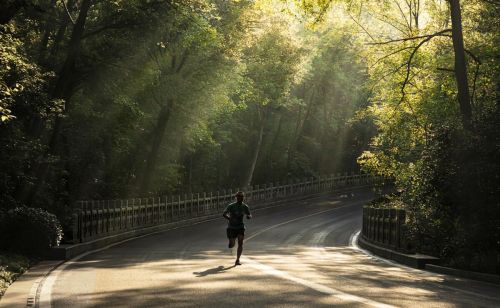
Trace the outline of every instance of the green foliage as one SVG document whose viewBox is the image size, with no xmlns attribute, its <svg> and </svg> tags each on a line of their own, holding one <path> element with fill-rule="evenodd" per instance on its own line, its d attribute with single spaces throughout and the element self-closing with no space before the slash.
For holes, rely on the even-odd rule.
<svg viewBox="0 0 500 308">
<path fill-rule="evenodd" d="M 22 274 L 28 269 L 31 264 L 31 260 L 24 256 L 10 253 L 0 252 L 0 298 L 1 298 L 9 286 L 11 284 Z"/>
<path fill-rule="evenodd" d="M 27 255 L 38 255 L 50 247 L 58 246 L 62 238 L 62 228 L 56 216 L 44 210 L 38 208 L 18 207 L 8 211 L 1 217 L 0 226 L 0 246 L 2 250 L 20 253 Z"/>
<path fill-rule="evenodd" d="M 11 25 L 0 25 L 0 112 L 1 122 L 5 122 L 18 117 L 28 118 L 32 121 L 38 117 L 48 117 L 51 113 L 60 111 L 60 102 L 52 101 L 45 95 L 48 80 L 52 77 L 52 74 L 43 72 L 38 65 L 30 60 L 23 49 L 23 44 L 15 35 L 17 29 Z"/>
<path fill-rule="evenodd" d="M 404 39 L 392 42 L 385 37 L 370 37 L 371 41 L 384 41 L 389 43 L 373 44 L 368 53 L 374 90 L 373 104 L 362 113 L 375 121 L 379 132 L 372 141 L 371 148 L 359 157 L 358 162 L 367 171 L 394 178 L 399 189 L 403 192 L 399 199 L 404 204 L 408 212 L 411 234 L 421 251 L 441 256 L 448 263 L 455 266 L 483 271 L 498 272 L 498 223 L 500 216 L 498 211 L 499 163 L 498 139 L 491 132 L 498 129 L 498 102 L 497 84 L 493 82 L 498 74 L 498 64 L 489 61 L 498 51 L 495 41 L 498 37 L 498 31 L 479 26 L 485 21 L 477 17 L 490 9 L 489 4 L 469 3 L 462 6 L 463 23 L 468 25 L 468 30 L 464 34 L 465 44 L 470 51 L 468 59 L 469 71 L 469 82 L 472 86 L 471 96 L 474 118 L 472 131 L 467 131 L 462 128 L 460 113 L 456 99 L 457 91 L 453 74 L 445 69 L 454 66 L 450 37 L 434 37 L 421 45 L 416 45 L 420 40 L 410 38 L 426 33 L 435 33 L 447 27 L 448 7 L 430 2 L 423 7 L 430 17 L 422 27 L 415 23 L 400 34 Z M 382 16 L 395 7 L 389 1 L 384 8 L 368 7 L 371 15 Z M 392 26 L 398 25 L 397 18 L 383 17 L 384 21 Z M 498 19 L 498 15 L 492 14 L 487 17 L 493 22 Z"/>
<path fill-rule="evenodd" d="M 500 213 L 498 203 L 500 196 L 498 173 L 500 169 L 498 149 L 499 139 L 492 131 L 498 131 L 500 122 L 497 114 L 483 117 L 481 127 L 471 135 L 459 130 L 444 127 L 436 128 L 430 137 L 431 142 L 424 148 L 421 159 L 416 165 L 412 173 L 412 177 L 401 183 L 404 193 L 402 197 L 410 214 L 410 230 L 420 250 L 438 255 L 454 266 L 482 271 L 498 272 L 500 265 L 497 261 L 500 238 L 498 230 Z"/>
<path fill-rule="evenodd" d="M 466 57 L 465 64 L 455 53 L 459 36 L 451 32 L 450 3 L 445 1 L 310 1 L 282 1 L 295 3 L 305 17 L 316 24 L 322 20 L 327 23 L 332 9 L 343 12 L 362 33 L 366 48 L 362 53 L 368 68 L 371 105 L 357 112 L 356 118 L 371 121 L 377 126 L 378 134 L 372 139 L 370 147 L 359 156 L 358 162 L 364 170 L 395 179 L 398 189 L 402 194 L 387 200 L 379 200 L 378 205 L 403 207 L 407 210 L 411 235 L 421 251 L 439 255 L 449 264 L 459 267 L 499 273 L 499 207 L 499 139 L 492 131 L 498 131 L 498 85 L 499 67 L 498 62 L 500 33 L 497 26 L 500 15 L 498 5 L 489 1 L 462 1 L 460 6 Z M 465 113 L 459 106 L 458 87 L 465 88 L 468 82 L 472 112 L 472 128 L 463 120 Z M 457 83 L 459 68 L 468 68 L 467 82 Z M 468 99 L 460 98 L 460 105 L 468 104 Z"/>
<path fill-rule="evenodd" d="M 0 31 L 0 112 L 3 120 L 0 126 L 0 208 L 8 210 L 24 206 L 42 208 L 57 215 L 65 229 L 70 228 L 72 211 L 77 200 L 122 198 L 149 195 L 168 195 L 217 190 L 240 185 L 247 180 L 250 167 L 255 162 L 252 183 L 269 183 L 288 179 L 357 169 L 355 158 L 368 142 L 374 126 L 368 119 L 351 120 L 359 106 L 365 106 L 370 90 L 366 88 L 366 66 L 358 55 L 362 49 L 354 34 L 338 34 L 339 29 L 310 30 L 266 1 L 191 0 L 187 1 L 91 1 L 88 12 L 82 9 L 87 1 L 66 2 L 67 8 L 59 1 L 40 0 L 26 3 L 5 22 Z"/>
</svg>

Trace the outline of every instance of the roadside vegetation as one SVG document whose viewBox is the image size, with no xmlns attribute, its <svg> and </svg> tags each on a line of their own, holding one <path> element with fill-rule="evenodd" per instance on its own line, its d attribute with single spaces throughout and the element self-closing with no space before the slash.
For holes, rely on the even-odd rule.
<svg viewBox="0 0 500 308">
<path fill-rule="evenodd" d="M 21 255 L 9 253 L 1 252 L 0 250 L 0 298 L 2 297 L 9 286 L 22 274 L 35 262 Z"/>
<path fill-rule="evenodd" d="M 376 206 L 405 208 L 408 218 L 409 236 L 419 252 L 431 254 L 443 258 L 444 265 L 500 274 L 500 138 L 499 49 L 500 29 L 496 26 L 500 19 L 500 4 L 489 1 L 410 1 L 372 1 L 368 3 L 352 1 L 296 1 L 307 16 L 313 17 L 314 22 L 323 19 L 329 10 L 343 4 L 351 18 L 363 34 L 366 48 L 363 52 L 370 78 L 367 84 L 371 90 L 369 107 L 358 110 L 357 116 L 371 119 L 377 128 L 377 133 L 357 160 L 363 170 L 394 179 L 398 194 L 381 200 Z"/>
</svg>

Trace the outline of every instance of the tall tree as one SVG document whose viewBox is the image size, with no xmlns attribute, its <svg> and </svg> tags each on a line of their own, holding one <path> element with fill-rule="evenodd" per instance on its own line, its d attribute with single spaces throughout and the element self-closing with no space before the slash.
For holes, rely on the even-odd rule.
<svg viewBox="0 0 500 308">
<path fill-rule="evenodd" d="M 468 77 L 467 72 L 467 67 L 462 29 L 462 21 L 460 4 L 460 0 L 449 0 L 450 13 L 452 24 L 452 36 L 455 62 L 454 71 L 458 93 L 458 98 L 462 119 L 463 126 L 467 129 L 471 129 L 471 118 L 472 120 L 471 101 L 469 91 Z"/>
<path fill-rule="evenodd" d="M 257 131 L 251 152 L 250 163 L 247 170 L 247 174 L 242 184 L 246 187 L 251 185 L 257 162 L 261 151 L 263 139 L 265 136 L 265 128 L 272 114 L 279 106 L 284 105 L 289 97 L 289 92 L 300 62 L 300 50 L 278 29 L 269 29 L 248 48 L 245 52 L 244 59 L 246 68 L 244 72 L 248 88 L 243 99 L 248 106 L 252 109 L 256 118 Z"/>
</svg>

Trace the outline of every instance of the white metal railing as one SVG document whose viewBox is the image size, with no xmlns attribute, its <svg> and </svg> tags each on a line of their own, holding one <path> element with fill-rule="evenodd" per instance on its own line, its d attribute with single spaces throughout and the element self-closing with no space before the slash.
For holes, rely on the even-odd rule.
<svg viewBox="0 0 500 308">
<path fill-rule="evenodd" d="M 136 229 L 220 213 L 227 205 L 234 200 L 234 193 L 239 189 L 230 189 L 215 192 L 190 194 L 171 196 L 126 199 L 118 200 L 103 200 L 79 201 L 73 216 L 74 223 L 73 228 L 73 243 L 79 243 Z M 290 181 L 285 184 L 278 183 L 263 185 L 257 185 L 241 190 L 245 191 L 245 202 L 250 203 L 252 208 L 257 208 L 266 203 L 295 196 L 302 196 L 331 191 L 348 187 L 364 186 L 379 183 L 382 179 L 365 174 L 342 175 L 338 174 L 329 176 Z"/>
</svg>

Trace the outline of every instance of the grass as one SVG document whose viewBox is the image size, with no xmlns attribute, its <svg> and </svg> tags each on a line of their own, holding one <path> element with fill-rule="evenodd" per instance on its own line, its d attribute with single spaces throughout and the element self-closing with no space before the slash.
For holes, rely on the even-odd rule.
<svg viewBox="0 0 500 308">
<path fill-rule="evenodd" d="M 31 266 L 34 262 L 25 256 L 9 253 L 0 252 L 0 298 L 2 297 L 9 286 L 22 274 Z"/>
</svg>

